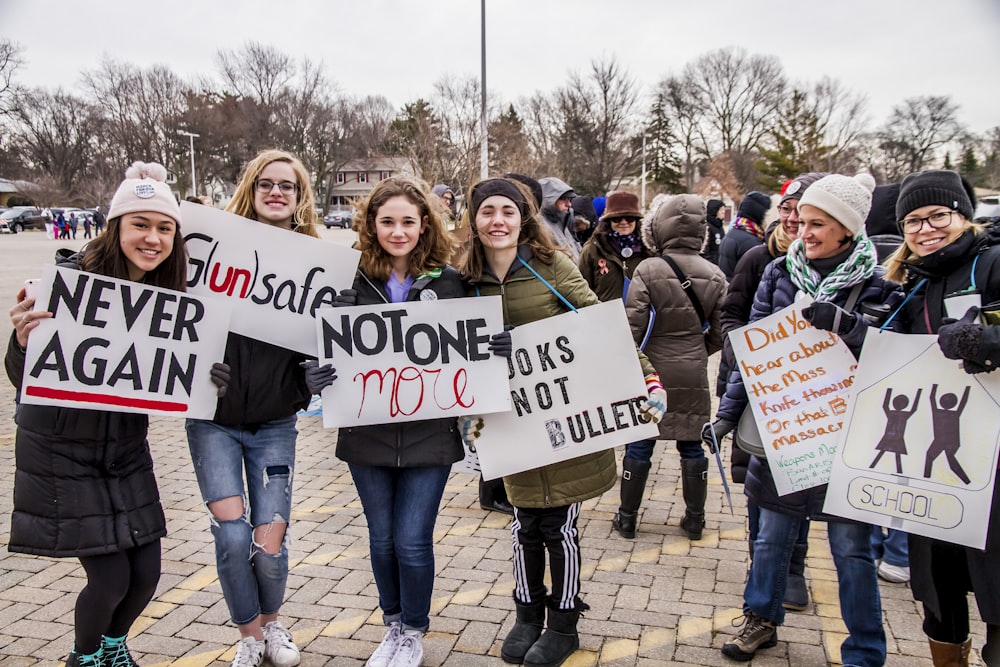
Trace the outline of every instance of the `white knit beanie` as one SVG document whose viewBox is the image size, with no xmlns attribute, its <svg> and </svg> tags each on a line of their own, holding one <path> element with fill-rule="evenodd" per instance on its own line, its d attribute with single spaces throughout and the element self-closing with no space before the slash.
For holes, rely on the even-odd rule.
<svg viewBox="0 0 1000 667">
<path fill-rule="evenodd" d="M 163 166 L 157 163 L 146 163 L 137 161 L 125 172 L 126 180 L 121 183 L 113 198 L 106 218 L 111 220 L 130 213 L 147 212 L 159 213 L 170 217 L 179 225 L 181 220 L 179 205 L 166 182 L 167 172 Z"/>
<path fill-rule="evenodd" d="M 849 230 L 856 239 L 864 230 L 864 223 L 871 209 L 872 193 L 875 187 L 875 180 L 870 174 L 862 173 L 852 177 L 836 174 L 827 175 L 807 187 L 799 202 L 800 213 L 803 206 L 813 206 L 820 209 L 836 220 Z"/>
</svg>

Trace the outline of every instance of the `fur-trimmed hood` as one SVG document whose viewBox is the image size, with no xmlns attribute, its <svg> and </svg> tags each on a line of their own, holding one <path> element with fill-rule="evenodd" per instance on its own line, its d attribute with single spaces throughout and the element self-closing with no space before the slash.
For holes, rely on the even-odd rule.
<svg viewBox="0 0 1000 667">
<path fill-rule="evenodd" d="M 643 221 L 640 232 L 643 243 L 653 255 L 662 255 L 666 250 L 679 249 L 687 249 L 696 253 L 700 252 L 705 235 L 707 214 L 705 202 L 698 196 L 686 194 L 655 198 L 650 212 Z"/>
</svg>

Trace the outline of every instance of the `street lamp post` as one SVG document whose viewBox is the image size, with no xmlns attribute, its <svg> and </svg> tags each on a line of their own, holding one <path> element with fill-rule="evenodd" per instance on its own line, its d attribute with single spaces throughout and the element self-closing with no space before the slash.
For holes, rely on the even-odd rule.
<svg viewBox="0 0 1000 667">
<path fill-rule="evenodd" d="M 192 196 L 197 196 L 196 188 L 195 165 L 195 161 L 193 149 L 193 139 L 201 135 L 183 130 L 178 130 L 177 134 L 189 137 L 189 147 L 191 166 L 191 184 Z"/>
</svg>

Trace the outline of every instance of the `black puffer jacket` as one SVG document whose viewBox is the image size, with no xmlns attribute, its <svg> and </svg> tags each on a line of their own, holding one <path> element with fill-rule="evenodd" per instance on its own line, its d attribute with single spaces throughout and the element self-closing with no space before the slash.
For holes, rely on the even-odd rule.
<svg viewBox="0 0 1000 667">
<path fill-rule="evenodd" d="M 412 467 L 449 465 L 463 458 L 464 454 L 457 427 L 457 420 L 453 417 L 340 428 L 335 456 L 346 462 L 363 465 L 389 467 Z M 407 296 L 406 301 L 417 301 L 435 295 L 437 299 L 465 297 L 465 289 L 456 270 L 449 266 L 434 275 L 422 275 L 416 279 Z M 390 298 L 384 286 L 370 279 L 359 270 L 354 281 L 358 305 L 390 303 Z"/>
<path fill-rule="evenodd" d="M 219 401 L 213 421 L 221 425 L 253 430 L 267 422 L 289 417 L 309 405 L 310 395 L 305 383 L 304 371 L 299 364 L 309 358 L 300 353 L 230 332 L 225 349 L 224 360 L 231 368 L 231 377 L 227 392 Z"/>
<path fill-rule="evenodd" d="M 728 280 L 732 279 L 735 268 L 741 257 L 752 248 L 764 244 L 762 239 L 743 229 L 733 228 L 725 235 L 720 245 L 719 252 L 718 266 L 722 269 Z"/>
</svg>

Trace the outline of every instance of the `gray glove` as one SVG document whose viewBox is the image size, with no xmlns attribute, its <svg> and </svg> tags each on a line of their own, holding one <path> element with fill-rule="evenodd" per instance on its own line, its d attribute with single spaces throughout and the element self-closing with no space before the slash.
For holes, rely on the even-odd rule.
<svg viewBox="0 0 1000 667">
<path fill-rule="evenodd" d="M 231 369 L 228 364 L 221 362 L 217 362 L 212 365 L 210 372 L 210 379 L 217 388 L 217 396 L 222 397 L 226 394 L 231 377 Z"/>
<path fill-rule="evenodd" d="M 354 306 L 357 302 L 357 291 L 353 289 L 344 289 L 334 297 L 333 304 L 334 307 Z"/>
<path fill-rule="evenodd" d="M 327 364 L 320 366 L 317 360 L 308 360 L 301 363 L 300 366 L 305 369 L 305 381 L 308 389 L 311 394 L 320 394 L 326 387 L 330 386 L 337 377 L 336 371 L 331 364 Z"/>
<path fill-rule="evenodd" d="M 706 424 L 703 428 L 701 435 L 702 442 L 708 446 L 713 454 L 715 451 L 715 443 L 719 442 L 736 428 L 737 423 L 726 419 L 718 418 L 710 424 Z M 715 439 L 713 443 L 712 433 L 714 432 Z"/>
</svg>

